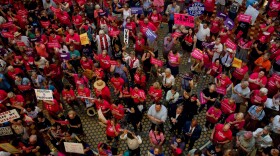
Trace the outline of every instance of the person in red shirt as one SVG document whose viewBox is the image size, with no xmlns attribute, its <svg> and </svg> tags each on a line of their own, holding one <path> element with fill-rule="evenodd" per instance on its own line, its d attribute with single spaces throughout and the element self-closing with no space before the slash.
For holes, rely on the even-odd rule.
<svg viewBox="0 0 280 156">
<path fill-rule="evenodd" d="M 26 71 L 31 72 L 31 70 L 37 69 L 36 68 L 34 61 L 34 57 L 25 55 L 23 55 L 23 63 L 26 70 Z"/>
<path fill-rule="evenodd" d="M 275 41 L 271 41 L 270 48 L 269 46 L 271 57 L 270 55 L 270 60 L 272 60 L 276 58 L 280 55 L 280 41 L 278 40 L 273 40 Z"/>
<path fill-rule="evenodd" d="M 117 123 L 116 119 L 112 117 L 108 120 L 104 117 L 102 113 L 100 114 L 99 115 L 99 120 L 103 123 L 107 125 L 106 128 L 106 134 L 108 142 L 112 142 L 114 139 L 118 144 L 119 139 L 118 137 L 121 130 L 121 127 L 119 123 Z"/>
<path fill-rule="evenodd" d="M 267 4 L 269 5 L 268 8 L 269 8 L 267 14 L 269 17 L 276 18 L 278 15 L 279 17 L 280 5 L 280 1 L 278 0 L 270 0 L 270 3 Z"/>
<path fill-rule="evenodd" d="M 218 75 L 215 79 L 215 83 L 217 87 L 216 88 L 217 93 L 219 93 L 221 98 L 225 95 L 226 95 L 227 91 L 231 90 L 232 86 L 232 83 L 230 79 L 226 74 L 227 73 L 222 73 Z"/>
<path fill-rule="evenodd" d="M 235 112 L 236 106 L 235 101 L 231 98 L 224 98 L 221 102 L 221 110 L 223 114 L 222 115 L 222 121 L 223 121 L 231 114 Z"/>
<path fill-rule="evenodd" d="M 8 96 L 6 95 L 8 95 L 6 91 L 1 89 L 0 90 L 0 104 L 3 104 L 4 107 L 5 105 L 8 101 L 7 98 L 8 100 Z M 0 112 L 3 112 L 4 109 L 0 107 Z"/>
<path fill-rule="evenodd" d="M 140 68 L 139 67 L 136 71 L 136 73 L 134 75 L 134 83 L 137 87 L 138 85 L 138 88 L 145 89 L 146 87 L 146 82 L 147 84 L 146 80 L 146 76 L 142 69 Z"/>
<path fill-rule="evenodd" d="M 206 121 L 205 126 L 203 130 L 206 131 L 209 129 L 209 125 L 211 130 L 212 129 L 213 129 L 215 124 L 217 123 L 222 114 L 221 108 L 221 104 L 220 103 L 216 103 L 214 106 L 210 107 L 206 113 Z"/>
<path fill-rule="evenodd" d="M 223 145 L 230 142 L 232 139 L 232 133 L 230 129 L 230 124 L 217 124 L 212 132 L 211 137 L 212 142 L 215 144 L 219 144 Z"/>
<path fill-rule="evenodd" d="M 205 0 L 204 2 L 205 10 L 204 15 L 206 16 L 206 20 L 210 18 L 212 15 L 214 11 L 215 5 L 215 0 Z"/>
<path fill-rule="evenodd" d="M 135 22 L 131 21 L 131 19 L 129 16 L 126 20 L 126 23 L 125 28 L 129 30 L 129 39 L 132 39 L 133 43 L 135 43 L 135 40 L 133 36 L 136 36 L 136 26 Z"/>
<path fill-rule="evenodd" d="M 16 108 L 19 107 L 24 107 L 25 105 L 25 100 L 23 96 L 18 94 L 19 95 L 14 94 L 13 92 L 9 92 L 7 95 L 11 104 L 11 106 Z"/>
<path fill-rule="evenodd" d="M 134 48 L 136 56 L 138 57 L 138 56 L 142 58 L 142 56 L 144 53 L 143 45 L 145 45 L 145 41 L 143 37 L 143 34 L 142 33 L 138 33 L 137 36 L 133 36 L 135 39 L 135 43 Z"/>
<path fill-rule="evenodd" d="M 111 96 L 110 89 L 106 86 L 105 82 L 101 80 L 98 80 L 94 82 L 94 91 L 97 97 L 100 96 L 105 100 L 109 102 L 111 101 Z"/>
<path fill-rule="evenodd" d="M 79 108 L 79 104 L 76 98 L 75 93 L 73 89 L 71 89 L 70 85 L 66 85 L 63 90 L 62 93 L 63 100 L 70 106 L 73 108 L 71 109 L 74 109 L 74 105 L 77 105 Z"/>
<path fill-rule="evenodd" d="M 71 23 L 69 14 L 65 11 L 61 11 L 57 13 L 56 12 L 56 16 L 60 23 L 65 26 L 69 26 L 73 23 Z"/>
<path fill-rule="evenodd" d="M 160 28 L 159 27 L 161 23 L 162 17 L 157 11 L 158 10 L 153 10 L 153 11 L 149 16 L 148 18 L 151 22 L 156 28 Z"/>
<path fill-rule="evenodd" d="M 79 13 L 75 11 L 72 17 L 72 21 L 76 28 L 77 29 L 81 27 L 79 26 L 81 26 L 83 22 L 83 18 Z"/>
<path fill-rule="evenodd" d="M 143 103 L 144 103 L 146 99 L 146 95 L 144 91 L 145 90 L 139 89 L 139 88 L 135 86 L 134 88 L 130 88 L 130 90 L 131 98 L 132 98 L 135 105 L 143 105 Z M 143 109 L 139 110 L 142 111 L 142 110 Z"/>
<path fill-rule="evenodd" d="M 62 38 L 60 37 L 62 36 L 56 35 L 56 34 L 54 30 L 53 29 L 50 33 L 50 35 L 48 39 L 49 43 L 57 43 L 62 44 L 63 42 Z"/>
<path fill-rule="evenodd" d="M 273 22 L 271 18 L 268 18 L 265 23 L 261 24 L 260 25 L 260 29 L 261 31 L 259 32 L 259 36 L 258 38 L 264 37 L 265 41 L 265 43 L 268 43 L 270 41 L 270 37 L 271 37 L 275 30 L 275 26 L 274 28 L 275 23 Z"/>
<path fill-rule="evenodd" d="M 133 107 L 133 101 L 131 97 L 130 88 L 129 90 L 128 84 L 124 84 L 123 88 L 122 86 L 122 91 L 120 93 L 119 97 L 123 102 L 125 105 L 126 106 L 130 108 L 131 107 Z"/>
<path fill-rule="evenodd" d="M 219 33 L 220 29 L 220 20 L 217 16 L 211 23 L 210 32 L 211 32 L 211 36 L 213 36 L 217 37 Z M 214 1 L 215 3 L 215 0 L 211 0 Z"/>
<path fill-rule="evenodd" d="M 207 70 L 207 74 L 211 75 L 211 76 L 215 77 L 222 73 L 222 66 L 220 62 L 220 60 L 218 57 L 211 65 L 208 71 Z"/>
<path fill-rule="evenodd" d="M 97 80 L 104 79 L 104 72 L 102 68 L 98 68 L 94 66 L 93 67 L 93 74 L 94 72 L 93 77 L 96 77 Z"/>
<path fill-rule="evenodd" d="M 233 83 L 235 85 L 240 83 L 248 71 L 248 67 L 246 62 L 242 62 L 241 68 L 234 68 L 234 71 L 233 71 L 231 80 Z"/>
<path fill-rule="evenodd" d="M 73 78 L 76 85 L 75 88 L 78 88 L 80 84 L 81 85 L 82 83 L 82 85 L 87 86 L 89 81 L 86 76 L 85 76 L 82 74 L 74 74 L 70 73 L 70 74 Z"/>
<path fill-rule="evenodd" d="M 92 70 L 93 66 L 93 61 L 89 59 L 84 56 L 83 56 L 80 61 L 81 66 L 83 70 Z"/>
<path fill-rule="evenodd" d="M 228 123 L 232 126 L 230 128 L 233 134 L 233 136 L 236 136 L 236 133 L 240 131 L 242 128 L 243 130 L 244 124 L 245 126 L 244 114 L 240 112 L 241 113 L 237 113 L 229 115 L 226 120 L 226 123 Z"/>
<path fill-rule="evenodd" d="M 111 78 L 110 81 L 114 89 L 114 93 L 117 95 L 119 95 L 122 90 L 122 88 L 125 82 L 124 82 L 123 78 L 121 78 L 119 73 L 114 73 L 114 77 Z"/>
<path fill-rule="evenodd" d="M 150 96 L 153 103 L 157 103 L 161 101 L 159 100 L 161 100 L 163 95 L 162 94 L 162 90 L 160 85 L 159 82 L 155 82 L 150 88 L 148 92 L 148 93 Z"/>
<path fill-rule="evenodd" d="M 15 76 L 19 74 L 24 74 L 24 72 L 19 68 L 15 68 L 12 66 L 8 66 L 7 68 L 8 72 L 7 73 L 10 79 L 11 78 L 13 80 L 15 80 Z"/>
<path fill-rule="evenodd" d="M 41 34 L 41 32 L 37 30 L 35 32 L 36 39 L 37 38 L 40 43 L 46 45 L 48 43 L 48 39 L 46 35 L 45 34 Z"/>
<path fill-rule="evenodd" d="M 62 71 L 60 65 L 56 64 L 57 63 L 49 64 L 49 62 L 46 62 L 46 64 L 44 68 L 44 75 L 51 79 L 52 80 L 60 94 L 63 89 L 63 85 L 62 78 L 63 76 Z"/>
<path fill-rule="evenodd" d="M 108 55 L 106 50 L 103 50 L 101 54 L 97 55 L 94 55 L 94 58 L 99 61 L 100 67 L 105 71 L 109 71 L 111 66 L 110 61 L 110 56 Z"/>
<path fill-rule="evenodd" d="M 116 104 L 112 104 L 110 109 L 112 114 L 117 121 L 118 121 L 122 120 L 124 116 L 125 110 L 124 106 L 117 101 Z"/>
<path fill-rule="evenodd" d="M 230 31 L 228 27 L 225 27 L 223 28 L 222 29 L 219 33 L 219 36 L 221 40 L 221 44 L 224 44 L 229 37 L 230 35 L 231 37 L 232 31 Z"/>
<path fill-rule="evenodd" d="M 108 101 L 104 100 L 101 96 L 99 96 L 92 102 L 94 102 L 96 109 L 97 110 L 101 109 L 101 111 L 104 116 L 108 116 L 110 115 L 109 113 L 111 106 Z"/>
<path fill-rule="evenodd" d="M 268 97 L 272 98 L 278 91 L 280 88 L 280 75 L 276 74 L 273 74 L 268 80 L 266 87 L 268 90 Z"/>
<path fill-rule="evenodd" d="M 265 75 L 265 71 L 263 70 L 259 71 L 261 72 L 252 73 L 250 76 L 248 82 L 249 80 L 249 86 L 250 90 L 257 90 L 261 88 L 262 87 L 266 86 L 267 82 L 267 77 Z"/>
<path fill-rule="evenodd" d="M 267 99 L 267 94 L 268 90 L 266 88 L 262 88 L 259 90 L 253 90 L 250 95 L 250 100 L 248 102 L 248 108 L 249 108 L 253 105 L 261 105 L 263 106 Z"/>
<path fill-rule="evenodd" d="M 73 49 L 80 50 L 81 50 L 80 41 L 80 37 L 78 33 L 74 33 L 74 30 L 73 29 L 69 29 L 68 33 L 69 31 L 69 33 L 66 37 L 65 41 L 67 45 L 74 45 L 75 48 Z"/>
<path fill-rule="evenodd" d="M 63 108 L 61 104 L 59 104 L 54 98 L 53 101 L 47 100 L 43 100 L 43 104 L 45 108 L 51 116 L 52 118 L 57 119 L 61 118 L 63 116 L 62 111 L 63 113 Z"/>
<path fill-rule="evenodd" d="M 86 108 L 87 108 L 93 105 L 92 103 L 92 99 L 90 99 L 91 95 L 91 93 L 90 89 L 86 87 L 82 84 L 80 84 L 77 90 L 77 94 L 83 103 L 85 104 Z"/>
</svg>

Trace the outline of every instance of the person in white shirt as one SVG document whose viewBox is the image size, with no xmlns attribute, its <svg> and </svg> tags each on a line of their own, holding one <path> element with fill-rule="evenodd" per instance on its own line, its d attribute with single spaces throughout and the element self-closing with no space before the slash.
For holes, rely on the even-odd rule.
<svg viewBox="0 0 280 156">
<path fill-rule="evenodd" d="M 157 124 L 163 131 L 164 126 L 163 125 L 165 122 L 167 118 L 167 110 L 165 106 L 160 104 L 161 103 L 157 103 L 152 105 L 151 106 L 148 111 L 147 115 L 150 120 L 152 123 L 152 124 L 151 128 L 154 129 Z"/>
<path fill-rule="evenodd" d="M 177 93 L 177 88 L 178 87 L 174 86 L 167 92 L 166 97 L 166 102 L 169 104 L 174 104 L 178 101 L 179 95 L 178 91 Z"/>
<path fill-rule="evenodd" d="M 201 50 L 203 50 L 202 43 L 203 42 L 205 42 L 206 41 L 209 36 L 210 38 L 210 31 L 209 24 L 207 23 L 200 23 L 198 33 L 197 31 L 196 37 L 197 35 L 197 40 L 196 47 Z"/>
<path fill-rule="evenodd" d="M 236 104 L 236 108 L 235 112 L 239 112 L 240 107 L 241 103 L 244 103 L 246 99 L 249 95 L 250 94 L 249 83 L 248 81 L 242 81 L 241 83 L 237 84 L 234 88 L 232 93 L 231 98 L 235 100 Z"/>
<path fill-rule="evenodd" d="M 223 50 L 223 44 L 222 46 L 220 38 L 217 38 L 215 42 L 215 44 L 213 50 L 212 50 L 214 54 L 213 55 L 212 62 L 213 62 L 218 58 L 220 57 L 221 53 Z"/>
<path fill-rule="evenodd" d="M 280 136 L 280 115 L 276 115 L 273 119 L 271 125 L 272 132 L 271 133 L 271 137 L 273 140 L 273 144 L 276 148 L 280 143 L 280 138 L 279 140 Z"/>
<path fill-rule="evenodd" d="M 166 68 L 164 73 L 158 75 L 163 77 L 162 81 L 163 89 L 165 92 L 166 95 L 167 93 L 167 91 L 171 89 L 172 85 L 173 87 L 175 83 L 175 79 L 174 77 L 171 73 L 171 70 L 168 68 Z"/>
<path fill-rule="evenodd" d="M 127 64 L 129 66 L 129 70 L 131 78 L 131 81 L 134 82 L 134 76 L 136 72 L 137 68 L 141 67 L 140 66 L 140 62 L 139 59 L 135 56 L 135 52 L 133 51 L 129 54 L 131 55 L 123 59 Z"/>
<path fill-rule="evenodd" d="M 266 126 L 267 127 L 261 128 L 256 129 L 253 133 L 253 137 L 254 136 L 256 140 L 257 146 L 258 149 L 263 148 L 269 147 L 272 146 L 272 137 L 271 139 L 269 132 L 270 134 L 270 127 Z"/>
<path fill-rule="evenodd" d="M 140 156 L 140 144 L 142 143 L 142 139 L 141 138 L 139 135 L 135 135 L 135 134 L 127 130 L 124 130 L 124 132 L 120 137 L 120 139 L 125 140 L 126 140 L 128 148 L 130 155 L 133 155 Z"/>
</svg>

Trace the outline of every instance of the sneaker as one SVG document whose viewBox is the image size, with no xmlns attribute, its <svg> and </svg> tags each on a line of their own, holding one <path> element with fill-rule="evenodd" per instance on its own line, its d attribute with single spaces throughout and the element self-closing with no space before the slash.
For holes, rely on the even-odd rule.
<svg viewBox="0 0 280 156">
<path fill-rule="evenodd" d="M 206 132 L 208 130 L 204 125 L 203 131 Z"/>
</svg>

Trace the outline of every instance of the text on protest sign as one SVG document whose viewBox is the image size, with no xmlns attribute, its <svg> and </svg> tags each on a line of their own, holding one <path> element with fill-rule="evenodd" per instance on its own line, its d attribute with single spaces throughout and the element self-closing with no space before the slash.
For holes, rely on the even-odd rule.
<svg viewBox="0 0 280 156">
<path fill-rule="evenodd" d="M 64 143 L 65 151 L 69 153 L 71 153 L 84 154 L 84 149 L 82 144 L 80 143 L 65 142 Z"/>
<path fill-rule="evenodd" d="M 159 67 L 163 66 L 163 62 L 162 61 L 157 59 L 153 57 L 151 57 L 150 62 L 152 64 L 158 65 Z"/>
<path fill-rule="evenodd" d="M 70 53 L 60 53 L 60 58 L 63 60 L 70 60 Z"/>
<path fill-rule="evenodd" d="M 124 29 L 124 42 L 127 46 L 129 42 L 129 29 Z"/>
<path fill-rule="evenodd" d="M 12 135 L 13 134 L 12 130 L 10 126 L 6 126 L 8 127 L 0 127 L 0 136 Z"/>
<path fill-rule="evenodd" d="M 192 16 L 187 16 L 189 15 L 175 13 L 174 16 L 174 23 L 178 25 L 182 25 L 187 26 L 193 28 L 194 26 L 194 17 Z"/>
<path fill-rule="evenodd" d="M 226 47 L 232 49 L 232 50 L 236 50 L 237 46 L 232 40 L 228 38 L 225 43 Z"/>
<path fill-rule="evenodd" d="M 37 100 L 53 100 L 53 95 L 52 90 L 40 89 L 35 89 L 35 93 Z"/>
<path fill-rule="evenodd" d="M 81 45 L 84 45 L 89 44 L 89 39 L 87 33 L 83 33 L 85 34 L 81 34 L 80 37 Z"/>
<path fill-rule="evenodd" d="M 224 25 L 230 29 L 231 31 L 233 29 L 234 25 L 234 21 L 227 17 L 228 18 L 224 21 Z"/>
<path fill-rule="evenodd" d="M 238 21 L 249 23 L 251 22 L 252 16 L 251 15 L 239 14 L 238 17 Z"/>
<path fill-rule="evenodd" d="M 148 29 L 147 28 L 146 35 L 148 40 L 153 41 L 157 38 L 157 36 L 152 30 Z"/>
<path fill-rule="evenodd" d="M 143 10 L 142 7 L 131 7 L 131 14 L 143 14 Z"/>
<path fill-rule="evenodd" d="M 193 3 L 188 9 L 188 14 L 192 16 L 196 16 L 194 17 L 199 16 L 202 14 L 203 14 L 203 13 L 205 9 L 204 4 L 197 2 Z"/>
<path fill-rule="evenodd" d="M 21 117 L 19 116 L 18 112 L 14 109 L 12 110 L 11 110 L 0 113 L 0 123 L 4 123 L 10 120 L 16 119 Z"/>
</svg>

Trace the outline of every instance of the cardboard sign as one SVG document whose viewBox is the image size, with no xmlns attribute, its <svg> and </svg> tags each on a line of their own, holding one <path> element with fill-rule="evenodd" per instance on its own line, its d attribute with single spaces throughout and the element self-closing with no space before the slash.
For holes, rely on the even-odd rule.
<svg viewBox="0 0 280 156">
<path fill-rule="evenodd" d="M 243 22 L 250 23 L 252 18 L 252 16 L 243 14 L 239 14 L 238 17 L 238 21 Z"/>
<path fill-rule="evenodd" d="M 201 60 L 202 60 L 203 56 L 203 53 L 200 51 L 202 50 L 200 50 L 196 48 L 197 49 L 195 49 L 191 52 L 191 56 L 196 59 Z"/>
<path fill-rule="evenodd" d="M 252 17 L 251 22 L 251 23 L 253 26 L 258 16 L 259 12 L 259 11 L 255 9 L 255 8 L 250 5 L 247 7 L 247 11 L 246 9 L 245 14 L 251 16 Z"/>
<path fill-rule="evenodd" d="M 118 65 L 118 62 L 114 60 L 110 60 L 110 64 L 113 65 Z"/>
<path fill-rule="evenodd" d="M 60 53 L 60 58 L 63 60 L 70 60 L 70 53 Z"/>
<path fill-rule="evenodd" d="M 58 43 L 47 43 L 47 47 L 50 48 L 60 48 L 60 44 Z"/>
<path fill-rule="evenodd" d="M 80 37 L 81 45 L 84 45 L 89 44 L 89 39 L 87 33 L 83 33 L 85 34 L 81 34 Z"/>
<path fill-rule="evenodd" d="M 37 100 L 53 100 L 53 95 L 52 90 L 40 89 L 35 89 L 35 93 Z"/>
<path fill-rule="evenodd" d="M 239 68 L 241 68 L 242 64 L 242 60 L 239 59 L 235 57 L 233 60 L 232 65 L 232 67 Z"/>
<path fill-rule="evenodd" d="M 174 16 L 174 23 L 178 25 L 182 25 L 187 26 L 193 28 L 194 26 L 194 16 L 187 16 L 189 15 L 175 13 Z"/>
<path fill-rule="evenodd" d="M 157 59 L 153 57 L 151 57 L 150 62 L 152 64 L 160 66 L 159 67 L 163 66 L 163 62 L 162 61 Z"/>
<path fill-rule="evenodd" d="M 1 33 L 4 38 L 8 38 L 13 39 L 14 37 L 14 35 L 12 33 L 8 32 L 3 32 Z"/>
<path fill-rule="evenodd" d="M 188 9 L 188 14 L 192 16 L 196 16 L 195 17 L 199 16 L 204 13 L 205 9 L 204 4 L 203 4 L 199 2 L 196 2 L 192 4 Z"/>
<path fill-rule="evenodd" d="M 218 12 L 217 16 L 220 18 L 223 18 L 221 19 L 226 20 L 227 18 L 227 14 L 226 14 L 222 12 Z"/>
<path fill-rule="evenodd" d="M 25 47 L 25 43 L 23 42 L 17 41 L 16 43 L 18 47 Z"/>
<path fill-rule="evenodd" d="M 0 136 L 4 136 L 11 135 L 13 134 L 12 130 L 10 126 L 6 126 L 8 127 L 0 127 Z"/>
<path fill-rule="evenodd" d="M 51 10 L 55 13 L 59 13 L 61 10 L 56 8 L 52 6 L 51 5 L 50 10 Z"/>
<path fill-rule="evenodd" d="M 8 22 L 0 25 L 2 26 L 0 27 L 4 28 L 8 28 L 14 25 L 13 24 L 12 22 Z"/>
<path fill-rule="evenodd" d="M 84 154 L 84 148 L 82 144 L 80 143 L 65 142 L 64 143 L 65 151 L 69 153 L 71 153 Z"/>
<path fill-rule="evenodd" d="M 148 28 L 146 32 L 147 39 L 151 41 L 154 41 L 157 37 L 157 36 L 153 31 Z"/>
<path fill-rule="evenodd" d="M 225 43 L 226 47 L 232 49 L 232 50 L 236 50 L 237 46 L 232 40 L 228 38 Z"/>
<path fill-rule="evenodd" d="M 12 109 L 14 110 L 11 110 L 0 113 L 0 123 L 4 123 L 10 120 L 11 120 L 15 119 L 20 118 L 20 117 L 17 111 L 15 110 L 17 109 Z"/>
<path fill-rule="evenodd" d="M 28 11 L 26 10 L 19 10 L 18 9 L 17 14 L 21 16 L 28 15 Z"/>
<path fill-rule="evenodd" d="M 4 149 L 4 150 L 13 154 L 21 153 L 20 152 L 20 151 L 9 143 L 1 143 L 0 146 L 0 148 Z"/>
<path fill-rule="evenodd" d="M 124 42 L 127 46 L 129 42 L 129 29 L 124 29 Z"/>
<path fill-rule="evenodd" d="M 228 30 L 232 30 L 234 27 L 234 21 L 227 17 L 228 18 L 224 21 L 224 25 L 230 29 Z"/>
<path fill-rule="evenodd" d="M 143 14 L 143 8 L 141 7 L 131 7 L 131 14 Z"/>
</svg>

